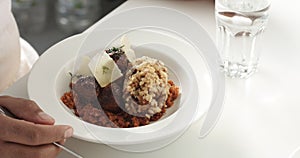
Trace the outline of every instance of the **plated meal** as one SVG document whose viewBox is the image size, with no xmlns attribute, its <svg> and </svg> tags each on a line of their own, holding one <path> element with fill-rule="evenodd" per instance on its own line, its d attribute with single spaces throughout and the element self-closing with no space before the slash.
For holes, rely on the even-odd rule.
<svg viewBox="0 0 300 158">
<path fill-rule="evenodd" d="M 132 20 L 128 23 L 119 23 L 123 20 L 133 16 L 145 13 L 145 8 L 141 9 L 134 9 L 116 16 L 109 17 L 95 28 L 64 40 L 54 45 L 46 51 L 33 67 L 28 78 L 28 96 L 39 104 L 41 108 L 55 119 L 57 125 L 69 125 L 73 127 L 75 139 L 108 145 L 119 150 L 133 152 L 140 152 L 156 150 L 174 141 L 186 131 L 191 124 L 203 117 L 210 105 L 219 102 L 215 90 L 220 87 L 219 83 L 218 72 L 210 66 L 216 63 L 216 57 L 212 60 L 206 60 L 206 56 L 211 57 L 216 53 L 211 46 L 209 37 L 201 27 L 195 26 L 194 29 L 180 31 L 181 25 L 166 23 L 164 19 L 157 18 L 162 25 L 154 23 L 147 25 L 138 20 Z M 129 66 L 123 74 L 121 69 L 113 64 L 117 65 L 107 53 L 102 53 L 106 50 L 113 49 L 113 47 L 124 52 L 128 61 L 131 63 L 143 56 L 163 62 L 167 70 L 168 77 L 167 81 L 172 80 L 179 93 L 172 106 L 168 108 L 164 107 L 165 112 L 159 120 L 155 121 L 150 120 L 155 115 L 148 114 L 151 118 L 147 118 L 146 113 L 135 113 L 130 110 L 126 111 L 125 104 L 124 84 L 126 77 L 135 75 L 126 75 L 130 70 Z M 113 94 L 114 102 L 118 102 L 118 96 L 123 103 L 118 108 L 125 113 L 110 111 L 103 108 L 105 104 L 100 104 L 98 96 L 106 90 Z M 175 11 L 167 10 L 165 15 L 178 18 L 182 21 L 186 20 L 187 27 L 195 25 L 192 21 Z M 120 43 L 116 37 L 126 34 L 133 46 L 134 53 L 126 52 L 128 45 Z M 132 119 L 142 118 L 149 121 L 148 125 L 134 127 Z M 88 86 L 88 80 L 92 81 L 91 87 L 95 86 L 92 91 L 85 91 L 77 89 L 80 84 Z M 62 102 L 61 98 L 66 92 L 71 92 L 68 99 L 71 105 L 70 109 Z M 161 8 L 150 10 L 146 8 L 147 14 L 154 15 L 158 12 L 165 12 Z M 114 89 L 122 79 L 120 91 L 119 97 Z M 135 128 L 110 128 L 113 127 L 123 127 L 118 124 L 128 122 L 126 126 Z M 112 74 L 105 79 L 105 75 L 101 78 L 98 74 Z M 113 115 L 115 121 L 110 121 L 108 113 Z M 99 117 L 103 117 L 106 122 L 101 122 Z M 103 112 L 93 114 L 92 110 Z M 88 117 L 89 121 L 85 121 L 83 115 Z M 104 57 L 106 60 L 97 60 Z M 176 29 L 171 29 L 164 24 Z M 105 88 L 110 85 L 111 89 Z M 86 97 L 89 93 L 91 97 Z M 109 64 L 100 64 L 105 62 Z M 85 115 L 83 110 L 87 111 Z"/>
<path fill-rule="evenodd" d="M 144 56 L 136 59 L 134 51 L 131 48 L 127 37 L 123 36 L 119 46 L 107 49 L 103 52 L 99 52 L 90 59 L 85 57 L 85 64 L 81 65 L 83 71 L 79 71 L 71 75 L 70 90 L 61 96 L 61 100 L 68 108 L 72 110 L 75 115 L 87 122 L 97 125 L 107 127 L 119 127 L 123 128 L 143 126 L 160 119 L 165 114 L 169 107 L 173 106 L 175 101 L 179 96 L 179 87 L 169 78 L 168 69 L 163 62 L 157 59 Z"/>
</svg>

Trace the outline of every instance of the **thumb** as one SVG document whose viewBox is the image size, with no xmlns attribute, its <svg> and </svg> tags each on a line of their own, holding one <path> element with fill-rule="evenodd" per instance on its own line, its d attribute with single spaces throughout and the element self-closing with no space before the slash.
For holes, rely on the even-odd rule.
<svg viewBox="0 0 300 158">
<path fill-rule="evenodd" d="M 27 121 L 39 124 L 42 124 L 53 125 L 55 121 L 53 118 L 41 110 L 37 104 L 33 101 L 21 98 L 16 98 L 8 96 L 0 96 L 0 106 L 2 106 L 6 108 L 17 117 L 21 119 L 23 119 Z"/>
</svg>

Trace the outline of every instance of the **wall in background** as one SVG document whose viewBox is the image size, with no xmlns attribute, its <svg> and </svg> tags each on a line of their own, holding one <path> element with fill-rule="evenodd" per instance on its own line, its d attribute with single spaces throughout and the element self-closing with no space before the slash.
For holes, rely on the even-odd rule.
<svg viewBox="0 0 300 158">
<path fill-rule="evenodd" d="M 124 2 L 126 0 L 12 0 L 12 9 L 18 25 L 21 37 L 30 43 L 36 50 L 40 55 L 51 46 L 56 43 L 68 37 L 81 32 L 98 20 L 104 16 Z"/>
</svg>

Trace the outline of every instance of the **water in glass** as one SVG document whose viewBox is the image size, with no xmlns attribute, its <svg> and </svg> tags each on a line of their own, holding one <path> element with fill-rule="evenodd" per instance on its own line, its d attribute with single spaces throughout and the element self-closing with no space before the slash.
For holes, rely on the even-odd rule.
<svg viewBox="0 0 300 158">
<path fill-rule="evenodd" d="M 217 43 L 220 53 L 222 60 L 220 64 L 222 69 L 226 75 L 232 78 L 246 78 L 253 74 L 257 69 L 259 58 L 259 53 L 260 55 L 262 33 L 264 30 L 268 21 L 270 2 L 266 0 L 216 0 L 215 9 L 216 20 L 217 26 Z"/>
</svg>

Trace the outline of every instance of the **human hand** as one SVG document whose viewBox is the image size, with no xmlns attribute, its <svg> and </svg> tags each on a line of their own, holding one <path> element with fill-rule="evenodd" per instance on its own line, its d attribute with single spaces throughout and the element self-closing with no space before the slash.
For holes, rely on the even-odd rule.
<svg viewBox="0 0 300 158">
<path fill-rule="evenodd" d="M 27 158 L 53 158 L 57 156 L 60 151 L 60 149 L 52 144 L 54 142 L 58 142 L 62 145 L 68 137 L 69 138 L 73 135 L 73 131 L 72 127 L 64 125 L 54 125 L 55 121 L 54 119 L 42 111 L 35 102 L 29 100 L 18 98 L 11 97 L 7 96 L 0 96 L 0 106 L 5 107 L 19 119 L 10 118 L 10 117 L 0 114 L 0 150 L 1 158 L 20 158 L 18 157 Z"/>
</svg>

